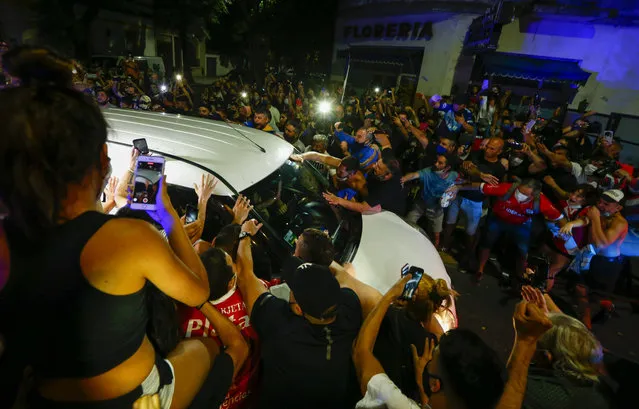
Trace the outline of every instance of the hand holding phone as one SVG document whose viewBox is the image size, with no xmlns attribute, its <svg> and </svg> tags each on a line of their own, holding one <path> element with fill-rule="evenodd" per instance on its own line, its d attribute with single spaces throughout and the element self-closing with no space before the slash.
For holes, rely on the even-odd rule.
<svg viewBox="0 0 639 409">
<path fill-rule="evenodd" d="M 148 155 L 149 151 L 146 139 L 144 138 L 139 138 L 141 139 L 136 139 L 132 142 L 135 149 L 137 149 L 141 155 Z"/>
<path fill-rule="evenodd" d="M 604 131 L 603 137 L 605 142 L 608 144 L 612 144 L 613 142 L 614 136 L 614 132 L 609 130 L 608 131 Z"/>
<path fill-rule="evenodd" d="M 165 158 L 160 156 L 148 156 L 142 155 L 137 158 L 137 162 L 133 181 L 134 181 L 133 193 L 131 197 L 131 209 L 140 210 L 157 211 L 157 200 L 160 193 L 160 181 L 164 174 Z"/>
<path fill-rule="evenodd" d="M 190 204 L 187 204 L 186 208 L 185 217 L 185 221 L 187 224 L 194 223 L 198 218 L 198 208 Z"/>
<path fill-rule="evenodd" d="M 424 270 L 421 268 L 413 266 L 406 264 L 402 269 L 401 274 L 403 278 L 410 273 L 412 276 L 405 285 L 402 294 L 399 298 L 403 300 L 412 300 L 414 296 L 424 273 Z"/>
</svg>

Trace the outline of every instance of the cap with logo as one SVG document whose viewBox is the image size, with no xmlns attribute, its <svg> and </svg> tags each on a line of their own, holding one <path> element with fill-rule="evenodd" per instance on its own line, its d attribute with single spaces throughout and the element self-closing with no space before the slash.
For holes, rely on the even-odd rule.
<svg viewBox="0 0 639 409">
<path fill-rule="evenodd" d="M 619 203 L 623 200 L 624 196 L 623 192 L 619 190 L 615 189 L 611 189 L 606 191 L 602 193 L 602 197 L 605 201 Z"/>
<path fill-rule="evenodd" d="M 283 278 L 285 278 L 293 294 L 297 303 L 305 314 L 317 319 L 324 319 L 334 317 L 336 309 L 330 307 L 337 307 L 339 303 L 341 293 L 340 286 L 328 267 L 316 264 L 309 263 L 305 263 L 300 259 L 296 257 L 292 257 L 283 265 Z"/>
</svg>

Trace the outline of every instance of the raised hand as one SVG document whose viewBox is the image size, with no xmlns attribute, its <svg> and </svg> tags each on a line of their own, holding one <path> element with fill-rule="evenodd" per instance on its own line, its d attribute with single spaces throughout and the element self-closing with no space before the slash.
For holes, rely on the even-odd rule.
<svg viewBox="0 0 639 409">
<path fill-rule="evenodd" d="M 480 175 L 481 180 L 491 185 L 495 185 L 499 184 L 499 179 L 493 175 L 486 173 L 481 172 Z"/>
<path fill-rule="evenodd" d="M 106 186 L 104 190 L 104 192 L 106 199 L 106 203 L 110 203 L 115 201 L 115 197 L 119 180 L 117 177 L 111 176 L 113 177 L 110 177 Z"/>
<path fill-rule="evenodd" d="M 260 230 L 263 225 L 256 220 L 252 219 L 247 221 L 242 225 L 241 232 L 246 232 L 253 236 Z"/>
<path fill-rule="evenodd" d="M 198 201 L 203 205 L 207 204 L 215 189 L 219 181 L 214 177 L 209 174 L 203 174 L 201 178 L 200 184 L 194 184 L 194 189 L 198 197 Z"/>
<path fill-rule="evenodd" d="M 249 214 L 253 207 L 250 203 L 250 200 L 246 197 L 240 194 L 237 199 L 235 204 L 232 210 L 234 217 L 233 223 L 241 225 L 245 222 Z"/>
<path fill-rule="evenodd" d="M 513 316 L 513 322 L 516 333 L 516 337 L 518 341 L 536 343 L 539 338 L 549 329 L 552 327 L 552 323 L 545 313 L 536 304 L 525 301 L 521 301 L 515 308 Z"/>
<path fill-rule="evenodd" d="M 339 205 L 340 198 L 330 193 L 327 192 L 322 194 L 326 201 L 331 205 Z"/>
<path fill-rule="evenodd" d="M 521 294 L 523 299 L 528 302 L 534 304 L 547 315 L 549 311 L 546 301 L 543 293 L 537 288 L 530 286 L 523 286 L 521 290 Z"/>
<path fill-rule="evenodd" d="M 435 347 L 435 342 L 433 338 L 426 337 L 424 347 L 424 351 L 421 357 L 418 355 L 416 346 L 412 344 L 410 345 L 414 366 L 415 378 L 418 386 L 422 386 L 423 373 L 428 363 L 432 360 L 433 354 Z"/>
</svg>

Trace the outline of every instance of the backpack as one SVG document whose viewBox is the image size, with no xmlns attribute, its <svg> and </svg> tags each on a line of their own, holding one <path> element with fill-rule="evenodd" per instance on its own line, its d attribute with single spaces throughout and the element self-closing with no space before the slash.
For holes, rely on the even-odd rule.
<svg viewBox="0 0 639 409">
<path fill-rule="evenodd" d="M 518 186 L 521 185 L 521 179 L 515 177 L 515 181 L 510 188 L 507 193 L 502 196 L 501 199 L 503 201 L 508 201 L 514 193 Z M 540 211 L 540 192 L 534 192 L 533 213 L 537 215 Z"/>
</svg>

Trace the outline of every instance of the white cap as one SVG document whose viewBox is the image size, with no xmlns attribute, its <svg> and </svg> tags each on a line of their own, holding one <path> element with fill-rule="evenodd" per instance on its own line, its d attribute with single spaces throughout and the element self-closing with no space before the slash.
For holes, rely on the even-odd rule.
<svg viewBox="0 0 639 409">
<path fill-rule="evenodd" d="M 618 203 L 619 203 L 623 200 L 624 196 L 623 192 L 620 190 L 616 189 L 612 189 L 606 191 L 602 193 L 604 200 L 611 201 Z"/>
</svg>

